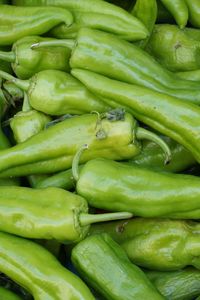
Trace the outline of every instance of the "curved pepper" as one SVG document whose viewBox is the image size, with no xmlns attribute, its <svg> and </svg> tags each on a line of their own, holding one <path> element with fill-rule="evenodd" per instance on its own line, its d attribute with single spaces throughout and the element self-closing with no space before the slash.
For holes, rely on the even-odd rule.
<svg viewBox="0 0 200 300">
<path fill-rule="evenodd" d="M 187 266 L 193 266 L 200 269 L 200 224 L 197 222 L 181 220 L 159 219 L 132 218 L 131 220 L 105 223 L 100 225 L 91 225 L 90 234 L 98 234 L 106 232 L 118 243 L 119 243 L 126 252 L 130 260 L 134 263 L 145 268 L 162 271 L 179 270 Z"/>
<path fill-rule="evenodd" d="M 27 36 L 20 39 L 15 43 L 13 44 L 12 51 L 8 52 L 0 51 L 0 59 L 4 60 L 11 63 L 14 71 L 18 78 L 24 79 L 28 79 L 36 73 L 42 70 L 53 69 L 59 70 L 67 72 L 69 71 L 69 59 L 71 52 L 70 48 L 64 47 L 53 47 L 35 50 L 35 51 L 31 49 L 31 45 L 35 43 L 46 41 L 51 41 L 51 38 L 44 38 L 37 36 Z"/>
<path fill-rule="evenodd" d="M 185 2 L 185 0 L 161 0 L 161 1 L 163 4 L 173 16 L 175 18 L 176 22 L 182 30 L 185 27 L 188 21 L 188 8 Z"/>
<path fill-rule="evenodd" d="M 146 270 L 145 273 L 154 285 L 166 299 L 177 300 L 192 300 L 200 294 L 200 270 L 190 267 L 181 270 L 168 272 L 150 271 Z"/>
<path fill-rule="evenodd" d="M 88 237 L 73 248 L 72 253 L 72 262 L 85 280 L 96 290 L 107 299 L 118 300 L 139 300 L 143 299 L 154 300 L 164 300 L 164 298 L 156 289 L 141 270 L 130 262 L 126 254 L 120 246 L 112 240 L 112 238 L 107 234 L 101 234 Z"/>
<path fill-rule="evenodd" d="M 21 298 L 12 292 L 5 288 L 1 287 L 0 288 L 0 299 L 3 300 L 21 300 Z"/>
<path fill-rule="evenodd" d="M 197 0 L 184 0 L 186 3 L 188 7 L 189 13 L 189 20 L 191 24 L 195 27 L 200 28 L 200 2 Z"/>
<path fill-rule="evenodd" d="M 77 68 L 89 70 L 120 81 L 147 87 L 153 90 L 176 97 L 182 100 L 186 100 L 198 104 L 200 103 L 200 92 L 198 83 L 185 80 L 179 78 L 174 74 L 165 69 L 151 56 L 145 51 L 135 45 L 119 39 L 113 35 L 95 30 L 83 28 L 79 32 L 70 60 L 70 64 L 71 68 Z M 62 42 L 58 40 L 57 45 Z"/>
<path fill-rule="evenodd" d="M 133 85 L 110 79 L 92 72 L 84 70 L 74 69 L 71 73 L 77 78 L 92 92 L 102 97 L 113 100 L 111 104 L 115 103 L 116 106 L 124 106 L 129 108 L 134 116 L 139 120 L 165 135 L 170 137 L 182 145 L 191 152 L 195 159 L 200 163 L 200 144 L 199 137 L 200 117 L 199 119 L 200 112 L 200 108 L 192 103 L 187 103 L 178 99 L 139 86 Z"/>
<path fill-rule="evenodd" d="M 186 71 L 195 70 L 200 68 L 200 41 L 193 38 L 187 34 L 187 31 L 181 30 L 175 25 L 164 24 L 156 25 L 147 45 L 146 50 L 158 60 L 158 62 L 171 71 Z"/>
<path fill-rule="evenodd" d="M 0 270 L 14 281 L 25 288 L 27 290 L 33 295 L 34 299 L 41 300 L 47 299 L 50 300 L 94 300 L 93 296 L 86 285 L 84 284 L 82 280 L 62 266 L 54 256 L 44 248 L 34 242 L 8 234 L 0 232 Z"/>
<path fill-rule="evenodd" d="M 152 140 L 160 145 L 166 155 L 165 163 L 169 162 L 171 158 L 171 153 L 169 148 L 165 142 L 153 133 L 137 126 L 136 120 L 128 113 L 124 114 L 123 110 L 117 109 L 101 115 L 96 113 L 69 118 L 46 129 L 33 136 L 26 141 L 11 148 L 0 152 L 0 178 L 11 176 L 28 175 L 49 173 L 53 173 L 70 168 L 74 155 L 84 144 L 88 144 L 89 150 L 84 153 L 82 159 L 82 163 L 90 159 L 96 157 L 104 157 L 117 160 L 121 160 L 130 158 L 139 153 L 141 149 L 139 140 L 144 139 L 148 139 Z"/>
<path fill-rule="evenodd" d="M 89 225 L 93 223 L 118 219 L 130 218 L 132 214 L 127 212 L 117 213 L 100 214 L 94 215 L 88 214 L 88 206 L 85 199 L 72 193 L 57 188 L 35 189 L 19 187 L 0 187 L 0 213 L 1 217 L 0 230 L 6 232 L 27 238 L 52 240 L 53 239 L 66 243 L 79 241 L 85 237 L 89 230 Z"/>
<path fill-rule="evenodd" d="M 12 80 L 18 87 L 27 92 L 30 104 L 34 109 L 50 115 L 78 114 L 89 113 L 93 111 L 102 112 L 108 111 L 110 108 L 109 106 L 96 96 L 89 92 L 85 86 L 75 78 L 73 78 L 70 74 L 57 70 L 44 70 L 36 74 L 29 80 L 21 80 L 10 75 L 0 70 L 0 76 L 8 80 Z"/>
<path fill-rule="evenodd" d="M 26 36 L 31 35 L 41 35 L 45 33 L 52 28 L 59 24 L 64 23 L 66 27 L 70 26 L 73 22 L 73 16 L 68 10 L 60 8 L 50 7 L 17 7 L 9 5 L 0 5 L 0 45 L 11 45 L 19 39 Z"/>
<path fill-rule="evenodd" d="M 47 6 L 49 5 L 62 7 L 72 12 L 75 22 L 69 27 L 64 26 L 59 26 L 52 30 L 49 34 L 58 38 L 72 38 L 76 37 L 78 31 L 83 27 L 87 27 L 94 28 L 110 32 L 119 36 L 120 38 L 128 40 L 133 41 L 144 39 L 148 36 L 148 31 L 141 21 L 136 18 L 121 8 L 114 5 L 105 1 L 97 0 L 81 0 L 77 1 L 71 0 L 33 0 L 29 1 L 25 0 L 15 0 L 12 2 L 16 5 L 33 6 Z"/>
<path fill-rule="evenodd" d="M 80 171 L 80 175 L 76 176 L 77 172 L 77 166 L 74 159 L 74 168 L 73 177 L 77 179 L 76 190 L 79 195 L 85 198 L 92 207 L 109 210 L 124 211 L 131 211 L 135 216 L 150 217 L 168 217 L 176 219 L 180 218 L 191 219 L 200 219 L 200 204 L 199 200 L 200 194 L 200 178 L 190 175 L 183 175 L 164 172 L 157 172 L 134 165 L 130 165 L 100 158 L 88 161 Z"/>
</svg>

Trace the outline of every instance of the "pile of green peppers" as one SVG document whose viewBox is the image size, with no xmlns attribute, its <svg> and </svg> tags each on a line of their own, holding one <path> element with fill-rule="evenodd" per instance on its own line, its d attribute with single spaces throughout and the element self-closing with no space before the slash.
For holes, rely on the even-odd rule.
<svg viewBox="0 0 200 300">
<path fill-rule="evenodd" d="M 200 299 L 200 71 L 200 0 L 0 0 L 0 300 L 190 300 Z"/>
</svg>

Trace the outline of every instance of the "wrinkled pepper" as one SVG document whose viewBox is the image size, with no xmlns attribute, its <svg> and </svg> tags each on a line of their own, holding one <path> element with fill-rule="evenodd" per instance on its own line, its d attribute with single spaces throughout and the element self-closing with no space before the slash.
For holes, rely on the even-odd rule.
<svg viewBox="0 0 200 300">
<path fill-rule="evenodd" d="M 167 272 L 151 271 L 146 270 L 145 273 L 154 285 L 166 299 L 175 300 L 192 300 L 200 294 L 200 270 L 190 267 L 184 269 L 176 271 Z"/>
<path fill-rule="evenodd" d="M 23 237 L 35 239 L 45 239 L 50 240 L 54 239 L 66 243 L 79 241 L 85 237 L 89 230 L 89 225 L 93 223 L 118 219 L 130 218 L 132 214 L 128 212 L 116 213 L 100 214 L 94 215 L 88 214 L 88 207 L 87 202 L 84 198 L 64 190 L 52 187 L 44 189 L 34 189 L 22 187 L 0 187 L 0 213 L 1 217 L 0 230 L 5 232 L 14 234 Z"/>
<path fill-rule="evenodd" d="M 21 300 L 21 298 L 17 295 L 5 288 L 1 287 L 0 288 L 0 299 L 3 300 Z"/>
<path fill-rule="evenodd" d="M 72 253 L 72 261 L 76 268 L 89 285 L 90 285 L 107 299 L 118 300 L 139 300 L 143 299 L 154 300 L 158 300 L 165 299 L 156 289 L 151 283 L 139 267 L 131 263 L 123 249 L 115 242 L 112 239 L 108 234 L 102 234 L 98 235 L 94 235 L 85 239 L 73 248 Z"/>
<path fill-rule="evenodd" d="M 124 211 L 131 211 L 135 216 L 148 217 L 161 217 L 166 218 L 168 217 L 176 219 L 182 218 L 187 219 L 200 219 L 200 204 L 199 200 L 200 194 L 200 179 L 196 176 L 163 172 L 158 172 L 135 165 L 130 165 L 105 159 L 97 158 L 86 163 L 80 171 L 80 175 L 77 169 L 77 161 L 74 160 L 72 168 L 74 168 L 73 175 L 76 181 L 76 190 L 79 195 L 85 198 L 92 207 L 109 210 Z"/>
<path fill-rule="evenodd" d="M 200 68 L 200 39 L 195 39 L 190 36 L 187 31 L 181 30 L 175 25 L 164 24 L 160 24 L 155 26 L 152 34 L 149 40 L 147 45 L 146 50 L 157 59 L 158 62 L 171 71 L 176 71 L 174 72 L 182 71 L 186 71 L 195 70 Z"/>
<path fill-rule="evenodd" d="M 26 36 L 31 35 L 40 35 L 45 33 L 57 25 L 64 23 L 64 27 L 69 27 L 73 22 L 73 17 L 71 13 L 67 10 L 62 8 L 48 7 L 19 7 L 8 5 L 0 5 L 0 45 L 11 45 L 19 39 Z"/>
<path fill-rule="evenodd" d="M 37 73 L 29 80 L 21 80 L 12 76 L 0 70 L 0 76 L 8 80 L 12 80 L 18 87 L 27 92 L 30 104 L 34 109 L 50 115 L 78 114 L 89 113 L 93 111 L 102 112 L 108 111 L 110 108 L 109 106 L 96 96 L 89 92 L 85 86 L 75 78 L 74 79 L 71 75 L 59 70 L 44 70 Z"/>
<path fill-rule="evenodd" d="M 33 295 L 34 299 L 41 300 L 47 299 L 50 300 L 94 300 L 93 296 L 86 285 L 82 281 L 82 280 L 62 266 L 53 255 L 41 246 L 29 240 L 10 235 L 6 233 L 0 232 L 0 271 L 7 275 L 14 281 L 23 287 Z"/>
<path fill-rule="evenodd" d="M 198 222 L 182 220 L 158 219 L 134 218 L 130 220 L 114 222 L 110 222 L 99 225 L 91 225 L 90 234 L 98 234 L 106 232 L 118 243 L 119 243 L 126 252 L 130 260 L 139 266 L 153 270 L 164 271 L 171 271 L 179 270 L 187 266 L 193 266 L 200 270 L 200 223 Z"/>
<path fill-rule="evenodd" d="M 105 97 L 112 100 L 111 104 L 115 103 L 116 106 L 128 106 L 134 116 L 139 120 L 163 134 L 168 136 L 182 145 L 191 152 L 195 159 L 200 163 L 200 146 L 199 133 L 200 121 L 199 117 L 200 113 L 200 108 L 192 103 L 187 103 L 176 98 L 153 91 L 139 86 L 133 85 L 110 79 L 92 72 L 84 70 L 74 69 L 71 73 L 77 78 L 92 92 L 101 97 Z"/>
<path fill-rule="evenodd" d="M 132 41 L 144 39 L 148 36 L 148 31 L 142 22 L 121 8 L 114 5 L 105 1 L 97 0 L 81 0 L 77 1 L 71 0 L 28 0 L 13 0 L 13 4 L 17 5 L 26 6 L 47 6 L 49 5 L 62 7 L 72 12 L 74 19 L 74 23 L 70 27 L 62 26 L 58 26 L 52 30 L 51 29 L 50 35 L 59 38 L 75 38 L 80 28 L 84 27 L 88 27 L 105 31 L 110 32 L 119 36 L 120 38 Z"/>
<path fill-rule="evenodd" d="M 81 158 L 82 163 L 96 157 L 105 157 L 110 159 L 121 160 L 128 159 L 138 154 L 141 150 L 140 139 L 151 139 L 157 142 L 162 147 L 166 154 L 166 164 L 170 159 L 170 151 L 167 145 L 158 137 L 154 134 L 137 126 L 136 120 L 128 113 L 124 114 L 121 110 L 116 110 L 102 115 L 95 114 L 97 113 L 73 117 L 51 126 L 35 135 L 30 138 L 26 141 L 6 150 L 0 151 L 0 178 L 11 176 L 42 174 L 53 173 L 70 168 L 75 154 L 84 144 L 87 144 L 89 149 L 85 152 Z"/>
<path fill-rule="evenodd" d="M 69 71 L 69 58 L 71 54 L 71 50 L 66 47 L 53 47 L 47 48 L 47 47 L 34 50 L 31 49 L 31 45 L 35 43 L 46 41 L 51 41 L 51 38 L 44 38 L 37 36 L 27 36 L 20 39 L 15 43 L 14 43 L 11 52 L 0 51 L 0 59 L 11 63 L 14 72 L 18 78 L 24 79 L 28 79 L 40 71 L 50 69 L 55 69 L 67 72 Z"/>
</svg>

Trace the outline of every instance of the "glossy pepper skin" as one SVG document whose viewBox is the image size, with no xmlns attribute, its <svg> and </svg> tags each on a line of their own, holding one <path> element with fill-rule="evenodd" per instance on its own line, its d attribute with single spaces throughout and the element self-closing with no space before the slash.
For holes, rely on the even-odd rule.
<svg viewBox="0 0 200 300">
<path fill-rule="evenodd" d="M 176 22 L 181 29 L 183 29 L 186 25 L 188 21 L 188 8 L 185 2 L 185 0 L 160 0 L 167 9 L 173 16 L 176 21 Z"/>
<path fill-rule="evenodd" d="M 130 114 L 126 114 L 121 120 L 111 121 L 113 117 L 112 112 L 102 119 L 96 114 L 89 114 L 70 118 L 52 126 L 32 137 L 26 141 L 11 148 L 0 152 L 1 177 L 10 176 L 27 175 L 53 173 L 70 168 L 75 154 L 85 143 L 90 148 L 82 155 L 82 162 L 86 161 L 98 156 L 119 160 L 127 159 L 132 157 L 140 152 L 140 144 L 136 138 L 137 127 L 136 122 Z M 1 172 L 6 169 L 8 172 Z"/>
<path fill-rule="evenodd" d="M 86 285 L 75 275 L 62 266 L 53 255 L 44 248 L 37 244 L 29 240 L 21 238 L 15 236 L 0 232 L 0 270 L 14 281 L 23 287 L 33 295 L 34 299 L 41 300 L 47 299 L 50 300 L 94 300 L 93 296 Z"/>
<path fill-rule="evenodd" d="M 35 43 L 47 41 L 51 41 L 51 38 L 45 38 L 37 36 L 27 36 L 20 39 L 14 43 L 11 52 L 0 51 L 0 59 L 11 63 L 14 72 L 18 78 L 24 79 L 28 79 L 38 72 L 42 70 L 53 69 L 59 70 L 67 72 L 69 71 L 69 59 L 71 52 L 70 48 L 64 47 L 52 47 L 48 48 L 46 47 L 42 49 L 32 50 L 31 45 Z"/>
<path fill-rule="evenodd" d="M 91 93 L 84 85 L 71 75 L 59 70 L 43 70 L 36 74 L 29 80 L 21 80 L 14 77 L 9 74 L 0 71 L 0 76 L 1 76 L 9 80 L 9 78 L 19 87 L 27 93 L 31 107 L 41 112 L 51 115 L 78 114 L 90 113 L 91 111 L 103 112 L 107 111 L 111 108 L 99 98 Z"/>
<path fill-rule="evenodd" d="M 101 234 L 99 235 L 94 235 L 85 239 L 73 248 L 72 253 L 72 262 L 85 280 L 108 300 L 133 300 L 131 299 L 140 300 L 142 299 L 157 300 L 165 299 L 156 289 L 147 278 L 143 272 L 135 265 L 130 262 L 126 254 L 120 246 L 112 240 L 112 238 L 107 234 Z"/>
<path fill-rule="evenodd" d="M 46 189 L 35 189 L 20 187 L 0 187 L 1 197 L 0 195 L 1 219 L 0 227 L 2 231 L 10 233 L 27 238 L 52 240 L 53 239 L 66 243 L 79 241 L 85 237 L 89 230 L 89 225 L 92 223 L 106 220 L 129 218 L 133 215 L 130 213 L 120 213 L 93 215 L 88 214 L 88 206 L 86 200 L 79 196 L 61 189 L 51 187 Z"/>
<path fill-rule="evenodd" d="M 200 163 L 200 153 L 199 130 L 200 122 L 199 118 L 200 112 L 200 108 L 192 103 L 187 103 L 178 99 L 141 87 L 110 79 L 92 72 L 84 70 L 74 69 L 71 73 L 77 78 L 92 92 L 101 97 L 105 97 L 112 100 L 112 104 L 129 107 L 133 115 L 139 120 L 161 133 L 170 137 L 182 145 L 191 152 L 195 159 Z"/>
<path fill-rule="evenodd" d="M 177 300 L 191 300 L 200 294 L 200 270 L 190 267 L 181 270 L 168 272 L 150 271 L 146 270 L 145 273 L 154 285 L 166 299 Z"/>
<path fill-rule="evenodd" d="M 185 80 L 178 78 L 176 75 L 162 67 L 156 60 L 145 51 L 135 45 L 123 40 L 121 40 L 115 36 L 104 32 L 84 28 L 79 31 L 76 42 L 70 60 L 70 64 L 71 68 L 77 68 L 89 70 L 119 81 L 135 84 L 166 94 L 177 97 L 177 98 L 198 104 L 200 103 L 200 96 L 199 85 L 198 83 Z"/>
<path fill-rule="evenodd" d="M 0 288 L 0 299 L 3 300 L 21 300 L 21 298 L 17 295 L 5 288 L 1 287 Z"/>
<path fill-rule="evenodd" d="M 179 270 L 187 266 L 193 266 L 200 270 L 200 225 L 198 222 L 182 220 L 158 219 L 133 218 L 133 219 L 126 221 L 110 222 L 102 224 L 104 226 L 98 225 L 91 225 L 90 234 L 98 234 L 106 232 L 118 243 L 119 243 L 126 252 L 130 260 L 134 263 L 140 266 L 151 270 L 166 271 Z"/>
<path fill-rule="evenodd" d="M 77 1 L 71 0 L 35 0 L 31 1 L 23 0 L 15 0 L 12 2 L 16 5 L 33 6 L 49 6 L 49 5 L 62 7 L 72 12 L 74 19 L 74 23 L 69 27 L 63 26 L 59 26 L 52 30 L 50 34 L 58 38 L 75 38 L 80 28 L 85 27 L 95 28 L 101 30 L 113 33 L 120 37 L 120 38 L 132 41 L 144 39 L 148 36 L 148 31 L 142 22 L 121 8 L 114 5 L 105 1 L 97 0 L 81 0 Z"/>
<path fill-rule="evenodd" d="M 40 7 L 19 7 L 8 5 L 0 5 L 0 45 L 11 45 L 19 39 L 26 36 L 31 35 L 41 35 L 45 33 L 57 25 L 63 23 L 68 27 L 73 23 L 73 16 L 68 10 L 60 8 L 50 7 L 46 8 Z"/>
<path fill-rule="evenodd" d="M 109 210 L 124 211 L 131 211 L 135 216 L 148 217 L 161 217 L 166 218 L 168 217 L 176 219 L 182 218 L 187 219 L 200 219 L 200 204 L 199 199 L 200 195 L 199 178 L 195 176 L 160 172 L 156 172 L 149 169 L 140 167 L 135 165 L 129 165 L 122 163 L 104 159 L 97 158 L 86 163 L 81 170 L 76 186 L 76 190 L 79 195 L 87 199 L 88 203 L 93 207 Z"/>
<path fill-rule="evenodd" d="M 163 24 L 158 24 L 154 26 L 154 30 L 148 42 L 146 49 L 150 54 L 156 58 L 158 62 L 171 71 L 176 71 L 174 72 L 183 71 L 188 71 L 195 70 L 200 68 L 200 39 L 195 39 L 190 36 L 187 31 L 181 30 L 175 25 Z"/>
</svg>

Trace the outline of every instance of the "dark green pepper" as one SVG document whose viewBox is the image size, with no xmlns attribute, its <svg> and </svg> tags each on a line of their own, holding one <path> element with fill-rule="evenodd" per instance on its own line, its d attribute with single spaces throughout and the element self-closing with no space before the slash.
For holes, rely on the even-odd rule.
<svg viewBox="0 0 200 300">
<path fill-rule="evenodd" d="M 139 300 L 143 299 L 154 300 L 164 300 L 164 298 L 151 283 L 142 271 L 135 265 L 131 264 L 126 254 L 120 246 L 112 240 L 110 236 L 106 234 L 99 235 L 94 235 L 85 239 L 73 248 L 72 253 L 72 262 L 85 280 L 108 300 Z"/>
<path fill-rule="evenodd" d="M 0 288 L 0 299 L 3 300 L 21 300 L 21 298 L 12 292 L 5 288 L 1 287 Z"/>
<path fill-rule="evenodd" d="M 87 202 L 84 198 L 64 190 L 52 187 L 44 189 L 34 189 L 22 187 L 0 187 L 0 217 L 1 221 L 0 226 L 0 230 L 20 236 L 35 239 L 43 239 L 50 240 L 54 239 L 65 243 L 76 242 L 84 238 L 89 230 L 89 225 L 93 223 L 118 219 L 130 218 L 132 214 L 128 212 L 116 213 L 100 214 L 94 215 L 88 214 L 88 207 Z"/>
<path fill-rule="evenodd" d="M 84 162 L 96 157 L 105 157 L 110 159 L 121 160 L 128 159 L 138 154 L 142 150 L 138 140 L 143 139 L 151 139 L 160 144 L 166 154 L 166 164 L 170 159 L 170 151 L 167 145 L 159 138 L 154 134 L 137 126 L 136 120 L 128 113 L 124 114 L 121 110 L 116 110 L 102 115 L 95 114 L 97 113 L 73 117 L 65 120 L 46 129 L 33 136 L 26 141 L 15 146 L 7 150 L 0 151 L 0 177 L 27 175 L 53 173 L 70 168 L 75 154 L 85 143 L 89 148 L 83 155 L 81 161 Z"/>
<path fill-rule="evenodd" d="M 155 26 L 154 30 L 149 40 L 147 45 L 146 50 L 157 59 L 158 62 L 171 71 L 176 71 L 174 72 L 182 71 L 186 71 L 195 70 L 200 68 L 200 39 L 195 39 L 188 35 L 187 31 L 181 30 L 175 25 L 164 24 L 160 24 Z"/>
<path fill-rule="evenodd" d="M 200 179 L 195 176 L 161 172 L 157 172 L 134 165 L 129 165 L 122 163 L 99 158 L 91 160 L 84 165 L 79 174 L 77 170 L 77 162 L 75 159 L 72 168 L 74 168 L 73 176 L 77 181 L 76 190 L 79 195 L 85 198 L 92 207 L 109 210 L 124 211 L 131 211 L 135 216 L 150 217 L 161 217 L 166 218 L 168 217 L 176 219 L 182 218 L 187 219 L 200 219 L 200 204 L 199 200 L 200 194 Z"/>
<path fill-rule="evenodd" d="M 49 6 L 49 5 L 62 7 L 72 12 L 75 21 L 70 27 L 62 26 L 58 26 L 49 33 L 58 38 L 74 38 L 81 27 L 86 27 L 94 28 L 110 32 L 119 36 L 120 38 L 125 39 L 132 41 L 144 39 L 148 36 L 148 31 L 141 21 L 136 18 L 121 8 L 117 6 L 107 2 L 99 0 L 81 0 L 77 1 L 71 0 L 28 0 L 13 0 L 14 5 L 35 6 Z"/>
<path fill-rule="evenodd" d="M 156 92 L 146 88 L 114 80 L 108 78 L 92 72 L 84 70 L 74 69 L 71 73 L 82 82 L 90 91 L 99 96 L 112 100 L 111 105 L 122 106 L 128 107 L 136 118 L 161 133 L 171 138 L 182 145 L 191 152 L 195 159 L 200 163 L 200 142 L 199 138 L 200 118 L 200 108 L 192 103 L 187 103 L 176 98 Z"/>
<path fill-rule="evenodd" d="M 73 17 L 71 13 L 67 10 L 62 8 L 50 7 L 17 7 L 9 5 L 0 5 L 0 45 L 11 45 L 19 39 L 26 36 L 33 35 L 41 35 L 45 33 L 57 25 L 64 23 L 64 27 L 69 27 L 73 22 Z"/>
<path fill-rule="evenodd" d="M 67 72 L 69 71 L 69 58 L 71 54 L 71 50 L 66 47 L 53 47 L 47 48 L 47 47 L 34 50 L 31 49 L 31 45 L 35 43 L 46 41 L 51 41 L 51 38 L 44 38 L 37 36 L 27 36 L 20 39 L 15 43 L 13 44 L 12 51 L 8 52 L 0 51 L 0 59 L 10 62 L 14 71 L 18 78 L 24 79 L 28 79 L 38 72 L 42 70 L 53 69 L 59 70 Z"/>
<path fill-rule="evenodd" d="M 0 271 L 7 275 L 10 278 L 17 283 L 22 286 L 33 295 L 34 299 L 41 300 L 64 300 L 62 299 L 71 300 L 94 300 L 93 296 L 86 285 L 84 284 L 82 280 L 62 266 L 54 256 L 43 247 L 29 240 L 21 238 L 15 236 L 0 232 Z"/>
<path fill-rule="evenodd" d="M 98 234 L 106 232 L 118 243 L 119 243 L 126 252 L 130 260 L 137 265 L 153 270 L 166 271 L 179 270 L 187 266 L 193 266 L 200 270 L 200 223 L 198 222 L 182 220 L 156 219 L 133 218 L 132 220 L 105 223 L 100 225 L 91 225 L 90 234 Z"/>
<path fill-rule="evenodd" d="M 29 80 L 21 80 L 10 75 L 0 70 L 0 76 L 8 80 L 12 80 L 18 87 L 27 92 L 27 93 L 31 107 L 37 110 L 50 115 L 78 114 L 90 113 L 91 111 L 103 112 L 107 111 L 111 108 L 99 98 L 88 91 L 86 87 L 80 82 L 75 78 L 74 79 L 71 75 L 59 70 L 44 70 L 36 74 Z"/>
<path fill-rule="evenodd" d="M 145 271 L 145 273 L 151 281 L 160 292 L 166 299 L 175 300 L 192 300 L 200 294 L 200 270 L 190 267 L 184 269 L 176 271 L 167 272 L 151 271 Z"/>
</svg>

